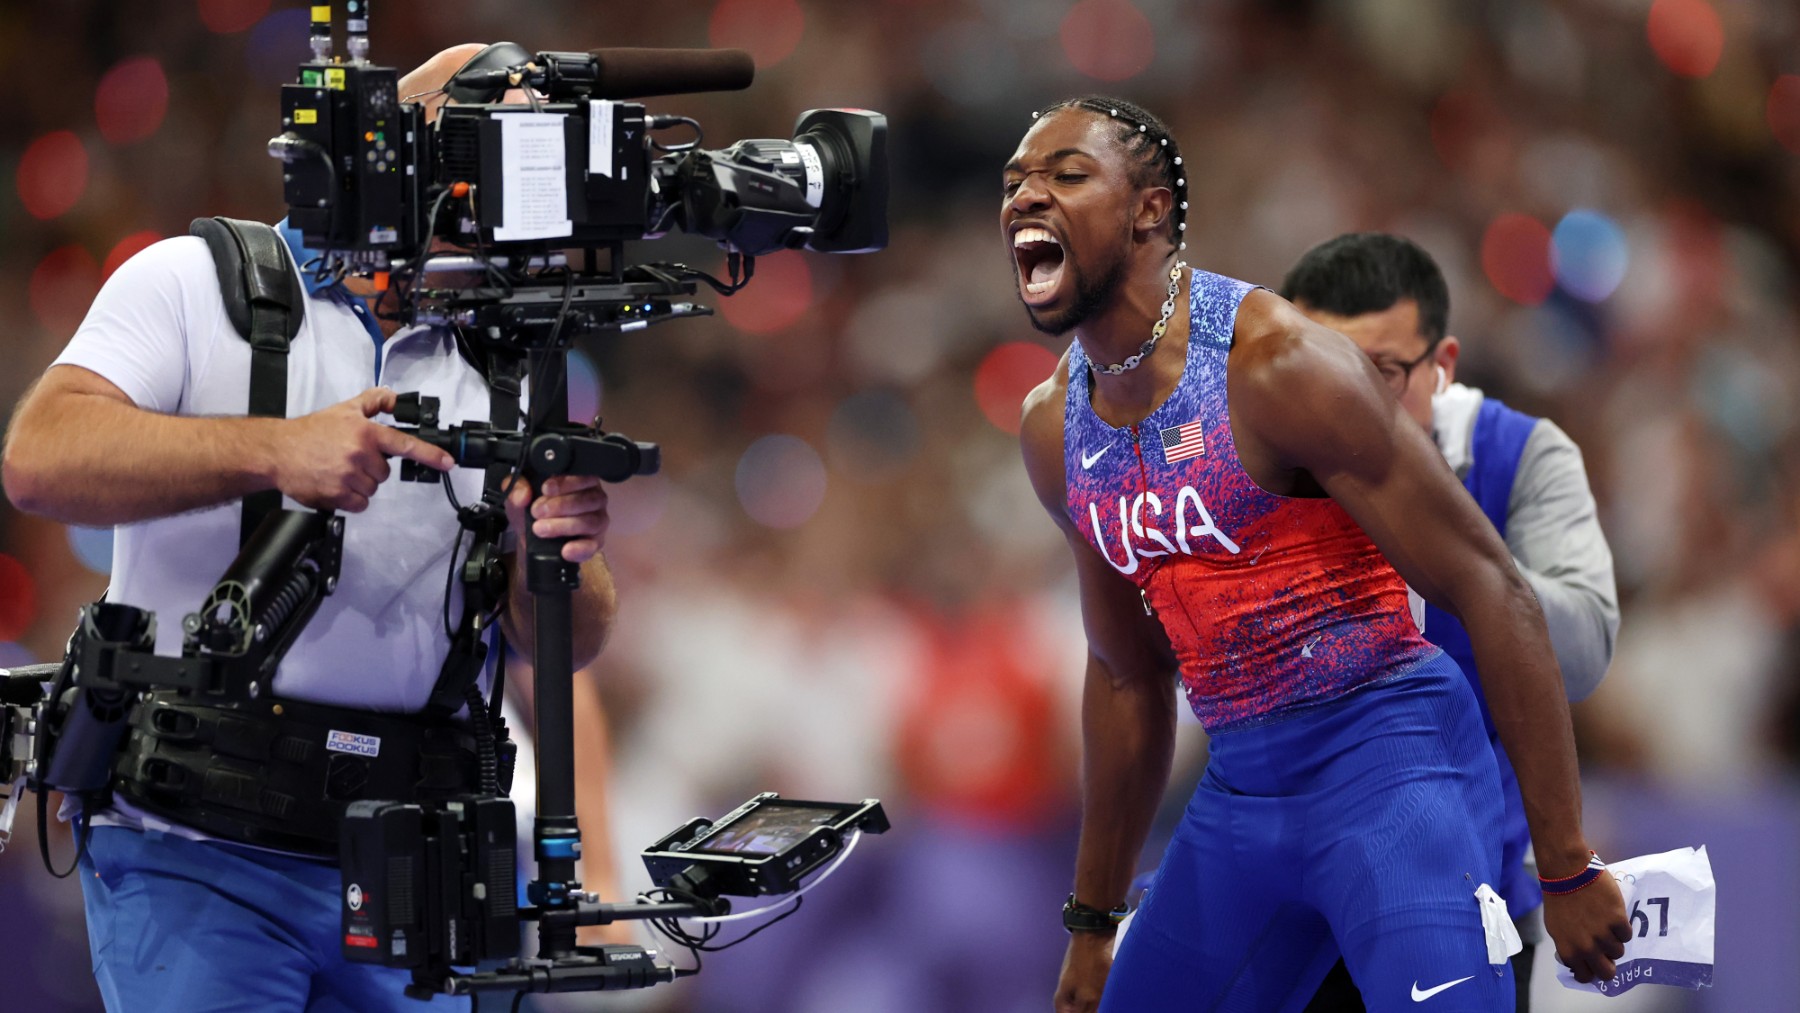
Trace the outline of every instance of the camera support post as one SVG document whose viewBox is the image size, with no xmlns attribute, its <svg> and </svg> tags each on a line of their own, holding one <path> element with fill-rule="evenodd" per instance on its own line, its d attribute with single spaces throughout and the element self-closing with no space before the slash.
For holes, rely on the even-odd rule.
<svg viewBox="0 0 1800 1013">
<path fill-rule="evenodd" d="M 630 919 L 659 919 L 721 914 L 729 902 L 604 904 L 580 888 L 581 836 L 575 814 L 573 705 L 572 596 L 581 586 L 580 566 L 561 557 L 567 538 L 542 538 L 529 529 L 519 534 L 526 585 L 533 599 L 533 656 L 538 798 L 532 838 L 537 872 L 526 888 L 529 904 L 518 915 L 538 923 L 538 958 L 513 961 L 498 971 L 462 973 L 445 966 L 417 968 L 408 993 L 418 998 L 483 991 L 575 991 L 645 987 L 679 977 L 678 969 L 637 946 L 578 947 L 577 927 Z M 458 466 L 488 469 L 488 487 L 502 498 L 512 481 L 526 481 L 534 504 L 546 479 L 558 475 L 590 476 L 614 483 L 658 471 L 661 451 L 654 445 L 568 422 L 567 356 L 573 336 L 594 331 L 635 329 L 663 320 L 711 311 L 669 298 L 693 292 L 693 283 L 662 275 L 626 282 L 617 275 L 585 273 L 542 285 L 503 293 L 487 289 L 460 289 L 432 315 L 477 330 L 479 344 L 497 358 L 525 356 L 529 364 L 529 413 L 522 431 L 487 425 L 439 426 L 436 399 L 403 393 L 394 413 L 400 429 L 449 452 Z M 403 479 L 436 481 L 437 473 L 403 462 Z M 479 536 L 471 559 L 494 552 Z M 485 532 L 496 540 L 505 522 L 503 516 Z"/>
</svg>

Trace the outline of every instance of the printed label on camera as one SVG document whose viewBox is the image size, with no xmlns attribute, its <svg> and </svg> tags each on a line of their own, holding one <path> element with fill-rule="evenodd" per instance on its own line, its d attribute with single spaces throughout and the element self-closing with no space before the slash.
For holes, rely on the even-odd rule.
<svg viewBox="0 0 1800 1013">
<path fill-rule="evenodd" d="M 374 757 L 379 753 L 380 737 L 352 733 L 335 730 L 330 730 L 325 747 L 331 751 Z"/>
</svg>

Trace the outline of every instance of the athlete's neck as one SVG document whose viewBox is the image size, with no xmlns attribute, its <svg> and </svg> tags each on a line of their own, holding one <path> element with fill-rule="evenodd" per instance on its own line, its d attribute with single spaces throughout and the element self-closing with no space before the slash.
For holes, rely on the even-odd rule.
<svg viewBox="0 0 1800 1013">
<path fill-rule="evenodd" d="M 1115 425 L 1132 424 L 1147 416 L 1169 396 L 1183 371 L 1189 326 L 1188 294 L 1190 275 L 1185 270 L 1176 282 L 1175 305 L 1163 337 L 1135 368 L 1118 374 L 1107 374 L 1096 367 L 1119 363 L 1136 354 L 1151 336 L 1169 293 L 1169 273 L 1176 263 L 1175 254 L 1158 259 L 1146 258 L 1130 270 L 1108 305 L 1078 326 L 1074 335 L 1095 367 L 1092 371 L 1092 404 L 1102 418 Z"/>
</svg>

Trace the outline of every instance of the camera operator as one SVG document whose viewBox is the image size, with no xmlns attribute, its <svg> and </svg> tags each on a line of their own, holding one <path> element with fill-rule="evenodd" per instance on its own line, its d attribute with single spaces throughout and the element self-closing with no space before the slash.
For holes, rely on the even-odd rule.
<svg viewBox="0 0 1800 1013">
<path fill-rule="evenodd" d="M 454 470 L 448 453 L 377 422 L 404 389 L 440 398 L 446 420 L 488 418 L 489 388 L 446 330 L 379 321 L 358 282 L 322 282 L 305 274 L 304 320 L 288 354 L 287 419 L 244 418 L 252 350 L 229 321 L 213 260 L 201 239 L 186 237 L 159 242 L 125 264 L 108 281 L 66 349 L 23 400 L 7 435 L 3 480 L 15 506 L 65 523 L 117 527 L 110 599 L 158 613 L 158 653 L 179 653 L 182 615 L 200 603 L 236 552 L 243 496 L 275 488 L 293 505 L 348 513 L 340 582 L 287 654 L 270 691 L 281 699 L 403 715 L 422 709 L 447 654 L 444 575 L 459 532 L 454 512 L 433 484 L 400 482 L 388 458 L 403 458 L 445 472 L 462 503 L 480 498 L 482 475 L 475 469 Z M 222 841 L 122 802 L 88 816 L 92 831 L 80 866 L 95 974 L 109 1010 L 413 1009 L 401 992 L 408 972 L 345 962 L 340 953 L 339 872 L 333 861 Z M 584 666 L 598 654 L 615 613 L 614 587 L 600 551 L 607 527 L 607 496 L 597 479 L 559 475 L 544 482 L 529 521 L 539 536 L 565 538 L 564 559 L 581 564 L 581 590 L 574 596 L 574 665 Z M 520 553 L 513 553 L 503 631 L 522 654 L 531 651 L 533 624 Z M 401 80 L 402 96 L 436 91 L 479 45 L 446 50 Z M 522 531 L 530 491 L 520 478 L 506 504 L 511 531 Z M 297 265 L 311 259 L 295 230 L 282 230 Z M 459 588 L 448 611 L 460 615 Z"/>
</svg>

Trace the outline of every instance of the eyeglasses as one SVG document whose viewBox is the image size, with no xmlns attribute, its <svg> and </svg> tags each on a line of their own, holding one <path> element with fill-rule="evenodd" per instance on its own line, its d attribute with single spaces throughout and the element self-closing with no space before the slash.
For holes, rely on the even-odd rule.
<svg viewBox="0 0 1800 1013">
<path fill-rule="evenodd" d="M 1376 358 L 1372 360 L 1377 370 L 1395 393 L 1400 394 L 1406 389 L 1412 370 L 1430 358 L 1442 340 L 1442 335 L 1431 341 L 1426 348 L 1418 357 L 1405 362 L 1382 358 Z"/>
</svg>

